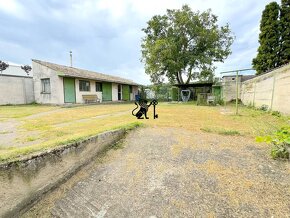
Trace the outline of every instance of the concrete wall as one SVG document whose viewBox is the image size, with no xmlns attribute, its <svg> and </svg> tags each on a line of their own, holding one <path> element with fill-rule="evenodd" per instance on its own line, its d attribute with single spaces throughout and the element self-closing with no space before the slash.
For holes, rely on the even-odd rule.
<svg viewBox="0 0 290 218">
<path fill-rule="evenodd" d="M 126 133 L 125 128 L 116 130 L 105 132 L 81 142 L 71 144 L 32 156 L 23 158 L 22 160 L 0 164 L 0 217 L 18 217 L 43 195 L 44 194 L 60 184 L 71 176 L 84 165 L 95 159 L 99 152 L 103 150 L 106 146 L 111 145 L 121 139 Z"/>
<path fill-rule="evenodd" d="M 53 70 L 37 63 L 33 62 L 32 61 L 33 74 L 34 88 L 34 92 L 35 100 L 37 103 L 48 104 L 64 104 L 64 97 L 63 82 L 63 78 L 58 76 L 57 74 L 58 73 Z M 45 93 L 42 93 L 41 79 L 45 79 L 46 78 L 50 78 L 50 87 L 51 91 L 49 94 Z"/>
<path fill-rule="evenodd" d="M 75 79 L 76 98 L 76 103 L 85 103 L 85 101 L 83 99 L 83 95 L 97 95 L 97 96 L 101 101 L 102 103 L 102 92 L 96 92 L 96 83 L 97 81 L 85 79 Z M 83 80 L 91 82 L 90 83 L 90 91 L 80 91 L 79 88 L 79 80 Z"/>
<path fill-rule="evenodd" d="M 222 78 L 222 96 L 223 100 L 227 102 L 236 99 L 236 76 L 234 75 L 232 76 L 227 76 Z M 238 95 L 238 99 L 240 99 L 241 81 L 241 76 L 239 76 L 238 79 L 238 90 L 239 88 Z"/>
<path fill-rule="evenodd" d="M 246 81 L 242 83 L 241 94 L 241 98 L 242 102 L 246 105 L 252 105 L 256 107 L 260 107 L 263 105 L 267 105 L 269 109 L 275 111 L 279 111 L 286 114 L 290 114 L 290 64 L 277 69 L 270 72 Z"/>
<path fill-rule="evenodd" d="M 26 104 L 34 102 L 34 98 L 33 81 L 32 77 L 15 76 L 7 75 L 1 75 L 0 78 L 0 105 L 13 104 Z"/>
</svg>

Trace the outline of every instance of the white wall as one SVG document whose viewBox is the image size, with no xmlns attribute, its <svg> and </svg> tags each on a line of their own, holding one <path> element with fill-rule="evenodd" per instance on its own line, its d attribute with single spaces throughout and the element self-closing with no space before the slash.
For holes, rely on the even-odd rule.
<svg viewBox="0 0 290 218">
<path fill-rule="evenodd" d="M 222 78 L 222 95 L 223 100 L 227 102 L 236 99 L 236 76 L 234 75 L 232 76 L 227 76 Z M 241 76 L 239 76 L 238 79 L 238 99 L 240 99 L 241 83 Z"/>
<path fill-rule="evenodd" d="M 33 62 L 32 61 L 33 74 L 34 88 L 34 92 L 35 100 L 37 103 L 50 104 L 64 104 L 64 97 L 63 82 L 63 78 L 58 76 L 56 72 L 51 69 L 44 66 L 40 64 Z M 46 78 L 50 78 L 50 85 L 51 93 L 49 94 L 45 93 L 45 94 L 40 92 L 42 92 L 41 79 L 45 79 Z"/>
<path fill-rule="evenodd" d="M 290 114 L 290 64 L 277 69 L 270 72 L 246 81 L 242 83 L 241 98 L 242 102 L 246 105 L 252 105 L 256 107 L 260 107 L 263 105 L 267 105 L 269 109 L 275 111 L 279 111 L 286 114 Z"/>
<path fill-rule="evenodd" d="M 6 75 L 3 75 L 1 76 L 0 77 L 0 105 L 13 104 L 26 104 L 31 103 L 34 101 L 33 80 L 31 77 L 10 76 Z"/>
<path fill-rule="evenodd" d="M 96 83 L 97 81 L 85 79 L 75 79 L 76 98 L 76 103 L 85 103 L 84 98 L 83 100 L 83 95 L 97 95 L 98 99 L 100 99 L 100 102 L 102 102 L 102 92 L 96 92 Z M 90 91 L 80 91 L 79 88 L 79 80 L 83 80 L 91 82 L 90 83 Z"/>
</svg>

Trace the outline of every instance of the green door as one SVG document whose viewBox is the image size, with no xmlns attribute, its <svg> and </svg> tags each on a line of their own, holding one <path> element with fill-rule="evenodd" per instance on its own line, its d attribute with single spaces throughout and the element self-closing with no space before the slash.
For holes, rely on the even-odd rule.
<svg viewBox="0 0 290 218">
<path fill-rule="evenodd" d="M 123 100 L 130 100 L 130 98 L 129 85 L 122 85 L 122 94 Z"/>
<path fill-rule="evenodd" d="M 102 100 L 105 101 L 112 101 L 112 83 L 102 83 Z"/>
<path fill-rule="evenodd" d="M 64 87 L 64 102 L 67 103 L 74 103 L 76 102 L 75 87 L 75 79 L 73 78 L 68 78 L 64 77 L 63 79 Z"/>
</svg>

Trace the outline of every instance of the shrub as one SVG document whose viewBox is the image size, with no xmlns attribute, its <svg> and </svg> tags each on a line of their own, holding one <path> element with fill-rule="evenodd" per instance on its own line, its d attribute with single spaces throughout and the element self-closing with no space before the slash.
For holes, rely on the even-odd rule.
<svg viewBox="0 0 290 218">
<path fill-rule="evenodd" d="M 261 137 L 257 137 L 256 140 L 258 142 L 266 142 L 272 144 L 271 155 L 274 159 L 281 158 L 285 159 L 289 159 L 290 143 L 290 126 L 289 126 L 281 128 L 278 132 L 277 130 L 273 135 L 269 135 Z"/>
<path fill-rule="evenodd" d="M 278 111 L 272 111 L 271 115 L 272 114 L 274 116 L 281 117 L 281 113 Z"/>
<path fill-rule="evenodd" d="M 267 111 L 268 109 L 268 105 L 262 105 L 259 109 L 263 111 Z"/>
</svg>

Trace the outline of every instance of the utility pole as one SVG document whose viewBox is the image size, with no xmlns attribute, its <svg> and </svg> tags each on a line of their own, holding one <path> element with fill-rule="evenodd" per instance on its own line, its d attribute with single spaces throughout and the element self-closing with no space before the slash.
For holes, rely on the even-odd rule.
<svg viewBox="0 0 290 218">
<path fill-rule="evenodd" d="M 70 65 L 72 68 L 72 51 L 70 51 Z"/>
<path fill-rule="evenodd" d="M 220 74 L 232 73 L 235 72 L 236 74 L 236 115 L 238 115 L 238 101 L 239 87 L 238 89 L 239 83 L 238 85 L 239 72 L 253 70 L 255 69 L 248 68 L 246 69 L 241 69 L 229 71 L 220 72 Z"/>
</svg>

